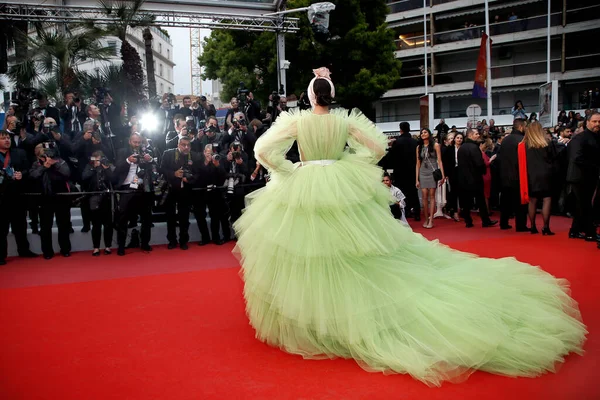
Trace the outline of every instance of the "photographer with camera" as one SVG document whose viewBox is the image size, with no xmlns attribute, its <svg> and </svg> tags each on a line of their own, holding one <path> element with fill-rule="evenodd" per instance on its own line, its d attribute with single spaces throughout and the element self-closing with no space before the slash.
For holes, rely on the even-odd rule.
<svg viewBox="0 0 600 400">
<path fill-rule="evenodd" d="M 87 106 L 83 102 L 80 97 L 76 96 L 71 90 L 64 93 L 65 103 L 59 110 L 61 118 L 63 122 L 63 132 L 71 138 L 69 139 L 74 139 L 77 134 L 82 131 L 83 125 L 86 119 L 86 115 L 85 111 Z"/>
<path fill-rule="evenodd" d="M 227 111 L 225 119 L 225 127 L 224 125 L 225 130 L 229 130 L 233 127 L 233 123 L 234 115 L 237 113 L 242 111 L 239 107 L 239 102 L 237 98 L 236 97 L 232 97 L 230 103 L 230 107 Z"/>
<path fill-rule="evenodd" d="M 57 123 L 60 119 L 60 113 L 57 108 L 50 105 L 46 94 L 40 93 L 37 96 L 38 103 L 38 107 L 34 109 L 35 112 L 43 114 L 44 118 L 51 118 Z"/>
<path fill-rule="evenodd" d="M 208 102 L 206 96 L 201 96 L 198 100 L 198 105 L 193 111 L 193 115 L 195 119 L 196 123 L 196 129 L 200 130 L 205 128 L 207 120 L 210 116 L 216 116 L 216 110 L 214 106 Z"/>
<path fill-rule="evenodd" d="M 231 219 L 231 223 L 234 223 L 241 215 L 244 204 L 244 200 L 245 192 L 244 187 L 239 186 L 245 183 L 249 172 L 248 163 L 248 156 L 243 150 L 241 142 L 236 142 L 231 143 L 224 165 L 225 169 L 227 173 L 226 178 L 226 184 L 227 188 L 226 197 L 229 207 Z"/>
<path fill-rule="evenodd" d="M 224 149 L 229 149 L 232 142 L 240 142 L 245 150 L 250 154 L 253 154 L 253 149 L 256 142 L 256 138 L 253 127 L 248 127 L 244 114 L 239 112 L 234 115 L 232 122 L 233 126 L 228 131 L 228 135 L 224 135 L 221 143 Z"/>
<path fill-rule="evenodd" d="M 11 135 L 3 129 L 0 133 L 0 207 L 4 210 L 0 214 L 0 231 L 2 236 L 0 239 L 0 265 L 6 265 L 7 249 L 7 236 L 9 232 L 9 227 L 11 228 L 15 238 L 18 253 L 20 257 L 36 257 L 37 255 L 30 251 L 29 244 L 27 237 L 26 204 L 21 194 L 25 191 L 29 165 L 27 157 L 24 151 L 20 149 L 11 148 Z"/>
<path fill-rule="evenodd" d="M 152 250 L 149 244 L 151 238 L 152 210 L 154 199 L 153 166 L 154 158 L 142 144 L 142 138 L 139 133 L 130 134 L 129 145 L 125 148 L 119 149 L 116 159 L 116 168 L 114 172 L 114 180 L 117 184 L 117 189 L 131 192 L 118 194 L 118 210 L 116 220 L 118 250 L 117 254 L 121 256 L 125 255 L 125 244 L 127 236 L 128 224 L 130 220 L 135 220 L 139 214 L 141 221 L 141 249 L 147 252 Z"/>
<path fill-rule="evenodd" d="M 252 121 L 256 119 L 260 121 L 261 115 L 261 106 L 259 102 L 255 100 L 254 96 L 252 92 L 248 92 L 246 100 L 246 104 L 244 108 L 244 112 L 248 121 Z"/>
<path fill-rule="evenodd" d="M 54 255 L 52 240 L 52 231 L 53 221 L 55 217 L 58 230 L 58 240 L 61 254 L 65 257 L 70 257 L 71 245 L 69 236 L 71 227 L 71 219 L 70 212 L 71 200 L 65 196 L 56 195 L 69 192 L 69 180 L 71 172 L 68 165 L 59 155 L 57 146 L 55 142 L 44 142 L 35 146 L 35 154 L 37 159 L 30 170 L 30 176 L 37 186 L 37 192 L 42 194 L 40 201 L 40 231 L 42 251 L 45 259 L 51 259 Z"/>
<path fill-rule="evenodd" d="M 208 243 L 208 232 L 206 224 L 206 211 L 207 205 L 211 221 L 211 230 L 212 240 L 216 245 L 221 245 L 230 240 L 231 234 L 228 218 L 228 209 L 221 189 L 226 179 L 226 173 L 221 155 L 213 151 L 213 145 L 207 145 L 202 155 L 200 177 L 198 181 L 198 187 L 207 189 L 204 191 L 199 191 L 200 195 L 195 198 L 194 207 L 194 215 L 199 227 L 202 238 L 201 245 Z M 222 227 L 224 237 L 222 240 L 219 232 Z"/>
<path fill-rule="evenodd" d="M 36 134 L 32 141 L 31 145 L 34 147 L 42 143 L 52 143 L 51 147 L 65 160 L 72 152 L 72 144 L 68 137 L 62 135 L 56 121 L 52 118 L 44 118 L 41 131 Z"/>
<path fill-rule="evenodd" d="M 123 147 L 125 144 L 125 138 L 121 116 L 121 106 L 112 99 L 109 89 L 104 88 L 100 88 L 101 90 L 97 94 L 97 101 L 102 97 L 102 102 L 98 102 L 97 108 L 99 108 L 102 125 L 102 131 L 112 142 L 112 148 L 117 149 Z"/>
<path fill-rule="evenodd" d="M 104 227 L 104 254 L 107 255 L 111 254 L 111 250 L 114 226 L 111 203 L 112 194 L 107 191 L 112 189 L 112 181 L 115 168 L 102 151 L 94 151 L 91 155 L 82 175 L 83 185 L 86 191 L 91 192 L 107 192 L 102 194 L 98 193 L 90 195 L 86 200 L 90 213 L 92 228 L 91 230 L 92 236 L 93 249 L 92 256 L 100 256 L 100 244 L 102 229 Z"/>
<path fill-rule="evenodd" d="M 191 151 L 190 138 L 184 136 L 179 140 L 177 149 L 172 149 L 166 150 L 162 157 L 162 161 L 160 170 L 166 180 L 168 185 L 166 199 L 167 231 L 168 249 L 176 248 L 178 243 L 177 239 L 176 228 L 177 222 L 179 225 L 179 245 L 182 250 L 188 250 L 189 233 L 189 217 L 191 204 L 193 196 L 192 188 L 200 176 L 201 160 L 199 155 Z"/>
<path fill-rule="evenodd" d="M 205 149 L 207 145 L 211 145 L 214 153 L 220 153 L 222 149 L 221 146 L 221 142 L 223 138 L 223 134 L 220 132 L 217 118 L 213 116 L 210 116 L 207 121 L 206 126 L 202 132 L 201 137 L 196 141 L 192 143 L 192 150 L 199 153 L 199 154 L 203 154 Z"/>
<path fill-rule="evenodd" d="M 262 122 L 270 127 L 278 118 L 282 111 L 280 106 L 280 102 L 281 98 L 277 91 L 273 91 L 269 97 L 269 104 L 267 108 L 266 118 Z"/>
<path fill-rule="evenodd" d="M 173 149 L 177 148 L 177 145 L 180 138 L 188 135 L 187 128 L 187 123 L 185 119 L 186 118 L 179 114 L 177 115 L 175 121 L 175 131 L 169 131 L 165 139 L 166 149 Z"/>
</svg>

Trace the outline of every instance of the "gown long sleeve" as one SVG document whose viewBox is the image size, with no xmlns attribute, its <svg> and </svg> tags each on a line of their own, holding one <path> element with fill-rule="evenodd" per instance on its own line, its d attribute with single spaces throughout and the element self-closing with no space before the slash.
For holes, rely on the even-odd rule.
<svg viewBox="0 0 600 400">
<path fill-rule="evenodd" d="M 258 162 L 270 171 L 282 174 L 291 173 L 295 168 L 294 164 L 285 158 L 285 155 L 291 147 L 297 136 L 297 122 L 299 117 L 299 113 L 283 112 L 278 118 L 271 128 L 257 140 L 254 149 L 255 155 Z"/>
</svg>

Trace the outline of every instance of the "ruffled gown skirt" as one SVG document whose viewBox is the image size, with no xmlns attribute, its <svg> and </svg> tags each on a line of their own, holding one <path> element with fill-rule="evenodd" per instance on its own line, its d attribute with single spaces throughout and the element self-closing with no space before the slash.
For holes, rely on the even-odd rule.
<svg viewBox="0 0 600 400">
<path fill-rule="evenodd" d="M 248 207 L 234 226 L 238 236 L 237 249 L 241 261 L 247 314 L 259 340 L 306 358 L 354 358 L 365 370 L 389 373 L 406 373 L 429 385 L 439 385 L 445 380 L 459 382 L 477 369 L 510 376 L 536 376 L 551 370 L 570 352 L 581 353 L 586 332 L 576 302 L 569 296 L 568 282 L 513 258 L 489 259 L 453 250 L 435 241 L 428 241 L 394 219 L 389 210 L 390 190 L 381 183 L 381 169 L 345 152 L 342 159 L 329 166 L 306 165 L 287 175 L 277 176 L 266 187 L 252 194 Z"/>
</svg>

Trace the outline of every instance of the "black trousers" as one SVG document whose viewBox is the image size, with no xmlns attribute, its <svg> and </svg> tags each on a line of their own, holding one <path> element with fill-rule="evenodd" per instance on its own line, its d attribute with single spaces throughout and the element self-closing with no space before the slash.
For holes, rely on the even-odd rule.
<svg viewBox="0 0 600 400">
<path fill-rule="evenodd" d="M 42 252 L 44 256 L 50 256 L 54 255 L 52 239 L 52 228 L 55 217 L 58 230 L 58 241 L 61 253 L 63 254 L 71 252 L 70 233 L 71 225 L 70 204 L 70 200 L 66 197 L 54 197 L 42 199 L 39 212 L 40 220 L 40 232 Z"/>
<path fill-rule="evenodd" d="M 177 243 L 176 225 L 179 224 L 179 244 L 187 244 L 189 241 L 189 219 L 190 209 L 191 191 L 183 190 L 175 190 L 171 189 L 166 200 L 165 205 L 167 220 L 167 239 L 169 243 Z"/>
<path fill-rule="evenodd" d="M 455 170 L 449 178 L 449 190 L 447 190 L 446 203 L 446 209 L 448 214 L 452 214 L 458 211 L 459 186 L 458 185 L 458 175 L 455 168 Z"/>
<path fill-rule="evenodd" d="M 406 197 L 406 205 L 405 210 L 413 210 L 413 217 L 420 216 L 420 203 L 418 195 L 418 191 L 415 185 L 415 182 L 405 181 L 396 180 L 394 185 L 400 189 Z M 414 171 L 410 173 L 414 173 Z"/>
<path fill-rule="evenodd" d="M 574 196 L 574 213 L 571 228 L 571 233 L 578 233 L 583 232 L 587 236 L 595 236 L 596 233 L 593 221 L 593 203 L 592 203 L 594 192 L 596 187 L 594 184 L 586 183 L 571 184 L 572 192 Z"/>
<path fill-rule="evenodd" d="M 105 248 L 110 248 L 112 244 L 114 226 L 113 223 L 113 215 L 111 207 L 111 200 L 109 196 L 105 196 L 100 204 L 100 207 L 96 210 L 90 210 L 92 242 L 95 249 L 100 247 L 101 238 L 103 229 Z M 89 208 L 89 201 L 85 201 L 88 203 L 88 210 Z"/>
<path fill-rule="evenodd" d="M 519 187 L 504 187 L 501 189 L 500 206 L 501 210 L 500 223 L 501 228 L 509 225 L 509 220 L 514 212 L 515 220 L 515 228 L 519 230 L 527 229 L 527 218 L 528 204 L 521 204 L 521 199 Z"/>
<path fill-rule="evenodd" d="M 89 227 L 92 220 L 92 216 L 91 214 L 92 212 L 90 208 L 89 200 L 90 199 L 86 198 L 82 200 L 80 208 L 83 225 L 85 227 Z"/>
<path fill-rule="evenodd" d="M 490 222 L 489 213 L 485 201 L 483 186 L 470 190 L 466 190 L 465 188 L 461 188 L 459 201 L 461 206 L 461 215 L 466 224 L 472 224 L 473 220 L 471 216 L 471 211 L 474 205 L 477 204 L 479 208 L 479 214 L 483 224 Z"/>
<path fill-rule="evenodd" d="M 203 190 L 193 192 L 192 196 L 193 206 L 193 213 L 199 229 L 201 236 L 201 241 L 207 242 L 211 239 L 206 218 L 207 216 L 207 193 Z M 217 235 L 218 233 L 218 225 L 217 227 Z M 212 228 L 212 222 L 211 225 Z"/>
<path fill-rule="evenodd" d="M 229 223 L 229 212 L 227 204 L 223 195 L 219 190 L 213 189 L 207 193 L 207 202 L 211 223 L 211 230 L 212 240 L 216 241 L 220 239 L 219 229 L 223 231 L 223 240 L 229 240 L 231 236 L 231 231 Z"/>
<path fill-rule="evenodd" d="M 244 202 L 245 196 L 243 192 L 239 192 L 227 195 L 228 205 L 230 212 L 230 220 L 232 224 L 242 215 L 242 211 L 244 208 Z"/>
<path fill-rule="evenodd" d="M 15 238 L 18 254 L 26 254 L 29 250 L 29 243 L 27 239 L 27 227 L 26 214 L 27 210 L 25 205 L 20 205 L 21 198 L 15 197 L 8 199 L 0 198 L 0 205 L 2 209 L 0 213 L 0 233 L 3 237 L 0 240 L 0 260 L 5 260 L 7 256 L 7 236 L 9 232 L 9 226 L 12 231 Z M 6 193 L 0 196 L 17 196 L 15 195 Z"/>
<path fill-rule="evenodd" d="M 140 235 L 141 245 L 145 246 L 149 245 L 151 236 L 152 212 L 152 206 L 154 193 L 148 193 L 141 191 L 137 191 L 132 193 L 124 193 L 120 194 L 118 202 L 118 208 L 116 220 L 117 236 L 117 242 L 119 249 L 124 249 L 126 243 L 128 224 L 131 219 L 139 215 L 141 220 L 141 230 Z M 121 187 L 120 190 L 129 190 L 129 187 Z"/>
<path fill-rule="evenodd" d="M 393 204 L 391 205 L 390 206 L 390 210 L 395 219 L 402 219 L 403 211 L 399 204 Z"/>
</svg>

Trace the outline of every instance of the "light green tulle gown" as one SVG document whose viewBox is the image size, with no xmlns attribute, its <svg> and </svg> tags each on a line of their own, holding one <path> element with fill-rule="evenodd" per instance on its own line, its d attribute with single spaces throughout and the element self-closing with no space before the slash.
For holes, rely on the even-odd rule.
<svg viewBox="0 0 600 400">
<path fill-rule="evenodd" d="M 533 377 L 552 370 L 570 352 L 581 353 L 586 333 L 576 302 L 568 295 L 568 282 L 513 258 L 489 259 L 457 251 L 415 233 L 395 220 L 389 210 L 390 192 L 382 183 L 382 170 L 375 165 L 386 149 L 386 138 L 361 112 L 339 109 L 320 116 L 309 111 L 282 114 L 272 128 L 256 142 L 255 153 L 259 162 L 270 170 L 272 178 L 265 188 L 253 193 L 243 215 L 234 225 L 238 239 L 236 251 L 240 254 L 247 314 L 259 340 L 306 358 L 354 358 L 365 370 L 389 373 L 406 373 L 429 385 L 439 385 L 445 380 L 459 382 L 476 369 L 504 375 Z M 329 165 L 291 164 L 284 156 L 296 139 L 303 160 L 337 160 Z"/>
</svg>

